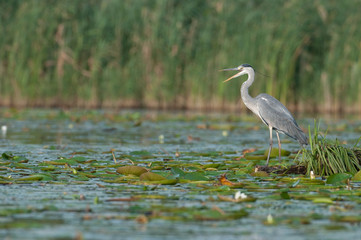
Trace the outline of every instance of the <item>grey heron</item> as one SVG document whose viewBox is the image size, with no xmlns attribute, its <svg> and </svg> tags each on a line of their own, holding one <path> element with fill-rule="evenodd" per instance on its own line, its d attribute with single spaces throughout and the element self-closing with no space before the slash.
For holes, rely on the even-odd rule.
<svg viewBox="0 0 361 240">
<path fill-rule="evenodd" d="M 224 69 L 221 71 L 239 71 L 237 73 L 223 82 L 226 82 L 234 78 L 236 78 L 246 74 L 248 75 L 248 79 L 243 83 L 240 90 L 242 99 L 247 108 L 251 110 L 255 114 L 268 126 L 270 135 L 270 145 L 267 158 L 266 166 L 268 166 L 270 155 L 272 148 L 273 143 L 272 138 L 272 130 L 275 130 L 277 137 L 278 141 L 279 153 L 279 160 L 281 163 L 281 144 L 279 136 L 279 133 L 282 133 L 298 141 L 301 146 L 308 144 L 308 140 L 305 134 L 298 125 L 292 115 L 284 105 L 279 101 L 275 98 L 267 94 L 262 93 L 255 97 L 254 98 L 249 95 L 248 90 L 254 81 L 255 76 L 255 72 L 252 66 L 248 64 L 243 64 L 235 68 Z"/>
</svg>

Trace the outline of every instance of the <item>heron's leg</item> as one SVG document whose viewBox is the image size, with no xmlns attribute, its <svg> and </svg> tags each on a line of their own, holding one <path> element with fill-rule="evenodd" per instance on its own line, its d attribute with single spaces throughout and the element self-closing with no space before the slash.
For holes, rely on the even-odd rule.
<svg viewBox="0 0 361 240">
<path fill-rule="evenodd" d="M 268 166 L 270 155 L 272 148 L 273 143 L 272 138 L 272 128 L 273 127 L 269 126 L 270 136 L 270 145 L 267 158 L 266 166 Z"/>
<path fill-rule="evenodd" d="M 281 164 L 281 144 L 279 136 L 279 134 L 276 130 L 276 133 L 278 141 L 279 155 L 279 161 Z"/>
</svg>

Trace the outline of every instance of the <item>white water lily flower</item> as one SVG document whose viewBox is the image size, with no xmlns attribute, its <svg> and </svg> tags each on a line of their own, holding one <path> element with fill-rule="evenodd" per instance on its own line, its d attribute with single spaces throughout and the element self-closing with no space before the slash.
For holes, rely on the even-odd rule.
<svg viewBox="0 0 361 240">
<path fill-rule="evenodd" d="M 239 192 L 241 191 L 237 191 L 235 194 L 234 198 L 237 200 L 239 199 L 243 199 L 247 198 L 247 195 L 244 193 Z"/>
</svg>

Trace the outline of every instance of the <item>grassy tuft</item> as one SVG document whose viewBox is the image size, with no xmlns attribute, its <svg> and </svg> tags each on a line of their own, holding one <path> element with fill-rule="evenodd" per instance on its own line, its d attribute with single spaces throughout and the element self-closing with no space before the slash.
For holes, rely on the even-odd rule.
<svg viewBox="0 0 361 240">
<path fill-rule="evenodd" d="M 311 130 L 309 128 L 310 149 L 303 149 L 301 162 L 305 164 L 307 168 L 307 174 L 310 174 L 310 171 L 312 171 L 317 175 L 323 176 L 327 176 L 338 173 L 344 173 L 348 172 L 354 174 L 360 170 L 361 170 L 361 148 L 356 148 L 357 142 L 354 147 L 350 148 L 341 144 L 338 140 L 332 141 L 326 138 L 326 134 L 322 135 L 319 130 L 319 125 L 315 124 L 313 135 L 312 137 Z"/>
</svg>

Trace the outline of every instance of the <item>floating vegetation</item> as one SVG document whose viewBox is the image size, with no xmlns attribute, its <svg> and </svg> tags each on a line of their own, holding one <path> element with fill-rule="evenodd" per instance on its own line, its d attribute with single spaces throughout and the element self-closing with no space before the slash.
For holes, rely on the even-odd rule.
<svg viewBox="0 0 361 240">
<path fill-rule="evenodd" d="M 208 239 L 224 237 L 231 240 L 243 236 L 252 238 L 252 233 L 267 239 L 269 231 L 275 232 L 277 238 L 284 239 L 300 232 L 309 232 L 309 237 L 313 238 L 318 230 L 322 228 L 322 238 L 332 238 L 335 232 L 350 237 L 352 233 L 361 234 L 359 226 L 361 209 L 361 172 L 338 173 L 323 177 L 306 175 L 307 166 L 295 165 L 298 147 L 286 142 L 282 145 L 289 151 L 283 151 L 282 164 L 278 160 L 278 148 L 274 153 L 269 166 L 270 171 L 261 168 L 265 163 L 265 149 L 257 146 L 264 146 L 264 138 L 267 134 L 252 128 L 252 122 L 238 124 L 226 119 L 218 120 L 219 125 L 228 124 L 234 126 L 226 136 L 221 128 L 198 128 L 197 124 L 218 122 L 211 118 L 176 116 L 167 120 L 166 115 L 153 117 L 146 114 L 128 114 L 129 118 L 101 113 L 103 117 L 97 116 L 95 112 L 82 114 L 69 111 L 63 118 L 46 121 L 47 117 L 55 114 L 43 114 L 41 120 L 28 119 L 20 114 L 11 119 L 6 139 L 2 139 L 0 157 L 0 238 L 18 239 L 25 235 L 32 239 L 82 239 L 74 234 L 92 239 L 115 239 L 122 234 L 131 238 L 142 238 L 147 234 L 150 238 L 161 239 L 170 236 L 178 239 L 203 237 Z M 140 127 L 133 124 L 134 118 L 143 119 Z M 164 135 L 164 143 L 159 143 L 159 135 Z M 358 135 L 352 131 L 352 140 Z"/>
</svg>

